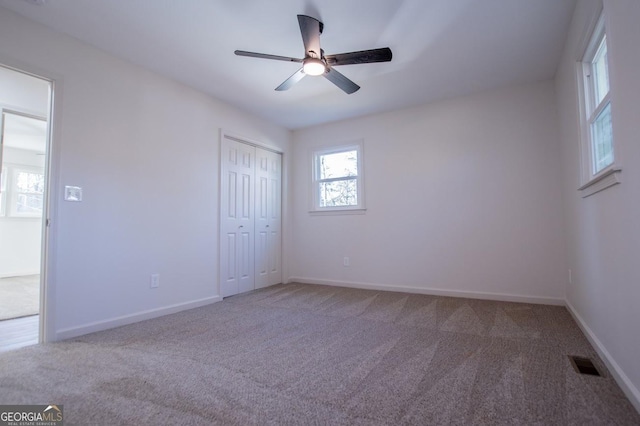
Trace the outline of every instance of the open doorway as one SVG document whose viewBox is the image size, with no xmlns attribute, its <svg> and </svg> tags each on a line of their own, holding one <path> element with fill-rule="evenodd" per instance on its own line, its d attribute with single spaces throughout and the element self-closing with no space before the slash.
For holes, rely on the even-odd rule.
<svg viewBox="0 0 640 426">
<path fill-rule="evenodd" d="M 42 270 L 47 175 L 51 82 L 19 71 L 0 66 L 0 269 L 0 351 L 7 350 L 38 343 L 40 334 L 41 296 L 44 285 Z"/>
</svg>

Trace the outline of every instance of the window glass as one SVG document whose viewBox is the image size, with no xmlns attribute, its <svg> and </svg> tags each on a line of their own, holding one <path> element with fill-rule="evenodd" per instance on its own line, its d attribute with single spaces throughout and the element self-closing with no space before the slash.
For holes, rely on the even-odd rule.
<svg viewBox="0 0 640 426">
<path fill-rule="evenodd" d="M 325 179 L 350 176 L 357 176 L 358 172 L 357 150 L 351 150 L 349 151 L 320 155 L 320 179 Z"/>
<path fill-rule="evenodd" d="M 609 86 L 608 63 L 607 57 L 606 36 L 604 36 L 593 60 L 593 71 L 594 77 L 593 81 L 595 86 L 595 105 L 598 105 L 602 102 L 609 91 Z"/>
<path fill-rule="evenodd" d="M 18 170 L 15 174 L 15 215 L 41 215 L 43 208 L 44 180 L 44 174 Z"/>
<path fill-rule="evenodd" d="M 611 117 L 611 105 L 607 104 L 605 108 L 602 110 L 593 123 L 592 128 L 593 135 L 592 136 L 593 142 L 594 174 L 596 174 L 608 166 L 613 163 L 613 141 Z"/>
<path fill-rule="evenodd" d="M 320 207 L 357 206 L 357 183 L 355 179 L 349 179 L 330 182 L 320 182 L 319 201 Z"/>
</svg>

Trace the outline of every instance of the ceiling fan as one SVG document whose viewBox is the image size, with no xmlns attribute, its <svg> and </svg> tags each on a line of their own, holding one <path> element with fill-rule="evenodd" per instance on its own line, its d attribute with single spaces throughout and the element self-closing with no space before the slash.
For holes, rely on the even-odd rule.
<svg viewBox="0 0 640 426">
<path fill-rule="evenodd" d="M 320 47 L 320 35 L 323 30 L 324 24 L 316 19 L 305 15 L 297 15 L 305 50 L 305 55 L 303 59 L 237 50 L 233 53 L 239 56 L 243 56 L 292 62 L 302 63 L 302 67 L 274 90 L 280 91 L 287 90 L 307 75 L 316 76 L 322 75 L 348 94 L 354 93 L 361 87 L 334 69 L 335 66 L 391 61 L 392 53 L 389 47 L 324 56 L 324 51 Z"/>
</svg>

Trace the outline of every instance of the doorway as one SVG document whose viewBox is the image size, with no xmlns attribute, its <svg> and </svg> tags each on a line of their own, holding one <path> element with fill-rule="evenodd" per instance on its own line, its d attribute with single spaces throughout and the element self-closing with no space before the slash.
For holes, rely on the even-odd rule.
<svg viewBox="0 0 640 426">
<path fill-rule="evenodd" d="M 223 134 L 221 146 L 220 241 L 220 295 L 225 297 L 280 283 L 282 282 L 281 259 L 282 241 L 281 226 L 282 154 L 231 136 Z"/>
<path fill-rule="evenodd" d="M 52 82 L 0 65 L 0 277 L 0 351 L 7 350 L 38 343 L 40 339 L 40 322 L 44 281 L 42 273 L 45 223 L 46 191 L 48 181 L 49 129 Z"/>
</svg>

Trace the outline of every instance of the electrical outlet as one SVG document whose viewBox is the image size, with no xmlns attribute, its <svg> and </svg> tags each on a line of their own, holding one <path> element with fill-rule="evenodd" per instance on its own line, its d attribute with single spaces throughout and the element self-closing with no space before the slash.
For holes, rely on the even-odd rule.
<svg viewBox="0 0 640 426">
<path fill-rule="evenodd" d="M 152 274 L 150 280 L 150 288 L 158 288 L 160 283 L 159 278 L 159 274 Z"/>
<path fill-rule="evenodd" d="M 344 257 L 343 262 L 343 266 L 348 267 L 350 266 L 350 258 L 348 257 Z"/>
</svg>

